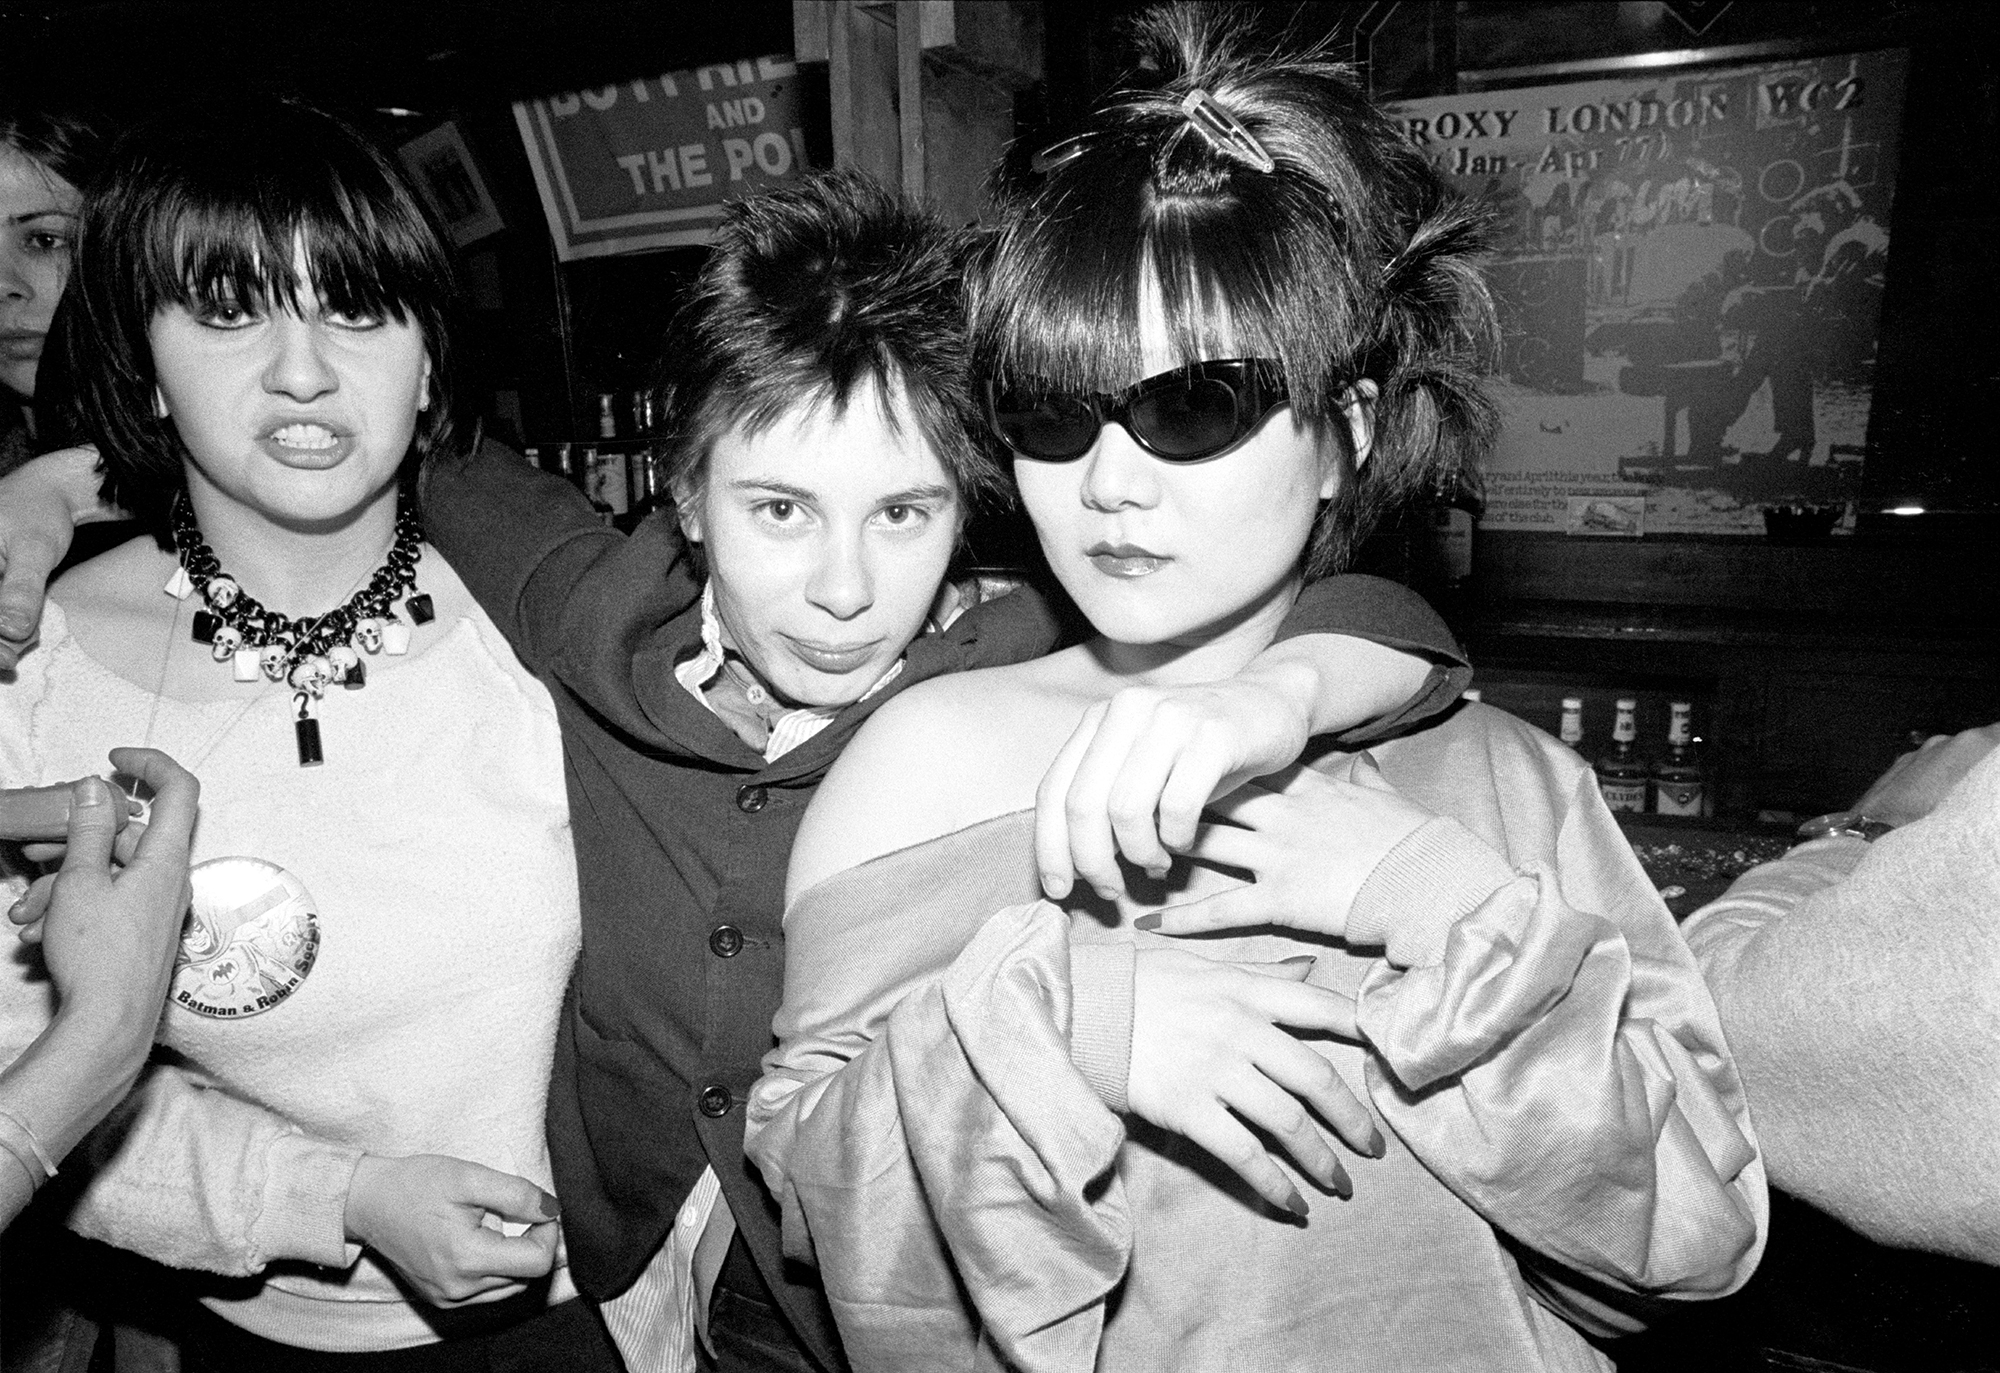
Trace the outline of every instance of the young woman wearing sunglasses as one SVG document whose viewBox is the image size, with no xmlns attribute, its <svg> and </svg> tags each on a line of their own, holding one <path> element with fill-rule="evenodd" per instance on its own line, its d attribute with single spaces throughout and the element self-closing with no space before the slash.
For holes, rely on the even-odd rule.
<svg viewBox="0 0 2000 1373">
<path fill-rule="evenodd" d="M 1122 899 L 1039 900 L 1030 848 L 1035 786 L 1079 719 L 1131 684 L 1180 685 L 1225 677 L 1265 645 L 1307 579 L 1339 566 L 1385 506 L 1483 448 L 1492 418 L 1473 376 L 1495 324 L 1475 263 L 1476 222 L 1334 64 L 1257 55 L 1225 15 L 1171 6 L 1143 24 L 1150 74 L 1023 178 L 977 296 L 976 341 L 990 413 L 1053 571 L 1097 632 L 1088 643 L 1036 661 L 918 685 L 876 714 L 821 788 L 792 853 L 781 1043 L 753 1097 L 748 1149 L 783 1202 L 788 1252 L 817 1261 L 855 1367 L 1605 1369 L 1611 1362 L 1589 1338 L 1635 1329 L 1651 1302 L 1719 1296 L 1749 1276 L 1764 1232 L 1764 1180 L 1739 1082 L 1691 958 L 1576 756 L 1506 714 L 1480 707 L 1357 755 L 1318 741 L 1303 766 L 1236 790 Z"/>
</svg>

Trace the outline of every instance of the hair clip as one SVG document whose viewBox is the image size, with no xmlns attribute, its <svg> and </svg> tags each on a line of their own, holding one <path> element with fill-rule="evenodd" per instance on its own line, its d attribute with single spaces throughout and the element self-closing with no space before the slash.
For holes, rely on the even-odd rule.
<svg viewBox="0 0 2000 1373">
<path fill-rule="evenodd" d="M 1030 168 L 1035 174 L 1045 175 L 1081 157 L 1087 150 L 1094 136 L 1088 132 L 1067 138 L 1047 146 L 1033 155 L 1030 161 Z"/>
<path fill-rule="evenodd" d="M 1275 170 L 1275 159 L 1238 119 L 1216 102 L 1205 89 L 1196 88 L 1180 101 L 1180 108 L 1193 128 L 1216 152 L 1248 163 L 1264 174 Z"/>
</svg>

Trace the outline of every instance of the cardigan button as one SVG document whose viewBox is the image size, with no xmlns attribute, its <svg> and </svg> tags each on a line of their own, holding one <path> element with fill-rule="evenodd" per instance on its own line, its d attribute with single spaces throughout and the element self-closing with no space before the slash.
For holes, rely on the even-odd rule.
<svg viewBox="0 0 2000 1373">
<path fill-rule="evenodd" d="M 745 942 L 743 934 L 739 928 L 729 924 L 720 924 L 712 930 L 708 939 L 708 946 L 714 955 L 721 958 L 732 958 L 742 951 Z"/>
<path fill-rule="evenodd" d="M 728 1089 L 718 1084 L 710 1084 L 702 1089 L 698 1099 L 698 1107 L 703 1115 L 712 1118 L 718 1118 L 727 1114 L 732 1104 L 732 1098 Z"/>
<path fill-rule="evenodd" d="M 739 810 L 745 813 L 754 814 L 764 810 L 768 801 L 768 794 L 766 788 L 760 785 L 747 785 L 740 788 L 736 795 L 736 803 Z"/>
</svg>

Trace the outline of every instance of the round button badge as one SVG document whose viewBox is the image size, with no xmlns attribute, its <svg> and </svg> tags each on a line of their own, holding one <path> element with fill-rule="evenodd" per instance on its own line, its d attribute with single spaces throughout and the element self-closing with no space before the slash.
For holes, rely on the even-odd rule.
<svg viewBox="0 0 2000 1373">
<path fill-rule="evenodd" d="M 224 857 L 201 862 L 189 872 L 193 895 L 170 990 L 171 1002 L 195 1014 L 214 1019 L 241 1018 L 265 1012 L 289 997 L 310 973 L 318 953 L 320 934 L 314 902 L 298 878 L 278 865 L 251 857 Z"/>
</svg>

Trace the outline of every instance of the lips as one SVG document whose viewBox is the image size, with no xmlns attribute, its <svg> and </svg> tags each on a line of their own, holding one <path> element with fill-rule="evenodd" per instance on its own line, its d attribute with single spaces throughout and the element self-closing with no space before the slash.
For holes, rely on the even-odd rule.
<svg viewBox="0 0 2000 1373">
<path fill-rule="evenodd" d="M 1099 542 L 1086 549 L 1085 556 L 1103 574 L 1117 578 L 1132 579 L 1150 576 L 1172 559 L 1135 544 Z"/>
<path fill-rule="evenodd" d="M 43 352 L 46 333 L 16 330 L 0 332 L 0 355 L 15 361 L 37 361 Z"/>
<path fill-rule="evenodd" d="M 869 663 L 880 645 L 880 639 L 852 645 L 825 644 L 786 637 L 785 642 L 790 651 L 803 662 L 820 672 L 835 675 L 842 675 L 856 671 Z"/>
<path fill-rule="evenodd" d="M 280 463 L 296 468 L 319 469 L 337 465 L 352 451 L 354 440 L 353 434 L 342 426 L 316 419 L 290 419 L 267 426 L 257 441 L 267 454 Z"/>
</svg>

